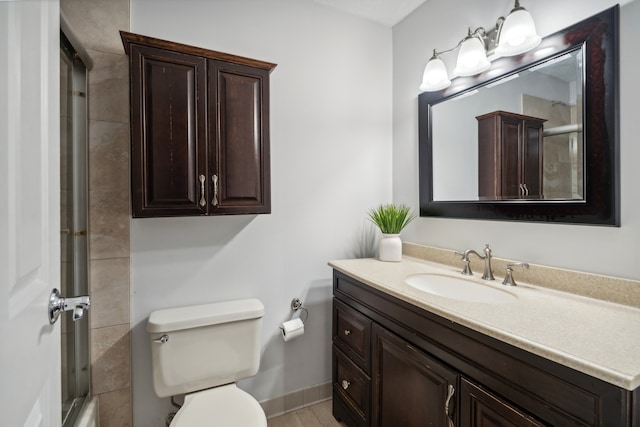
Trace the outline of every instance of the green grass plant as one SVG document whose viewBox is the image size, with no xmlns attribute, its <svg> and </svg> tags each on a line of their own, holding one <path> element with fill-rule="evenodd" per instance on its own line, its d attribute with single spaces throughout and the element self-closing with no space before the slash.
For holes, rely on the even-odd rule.
<svg viewBox="0 0 640 427">
<path fill-rule="evenodd" d="M 382 204 L 377 207 L 369 210 L 369 219 L 377 226 L 378 226 L 383 234 L 399 234 L 415 217 L 415 215 L 408 206 L 404 205 L 386 204 Z"/>
</svg>

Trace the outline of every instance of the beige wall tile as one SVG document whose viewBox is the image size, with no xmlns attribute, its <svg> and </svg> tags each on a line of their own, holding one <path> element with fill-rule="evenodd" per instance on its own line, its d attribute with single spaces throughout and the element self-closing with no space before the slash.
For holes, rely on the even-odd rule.
<svg viewBox="0 0 640 427">
<path fill-rule="evenodd" d="M 130 322 L 130 304 L 129 283 L 130 275 L 129 264 L 130 266 L 129 258 L 118 258 L 116 259 L 92 260 L 90 266 L 91 275 L 90 286 L 91 286 L 90 293 L 92 300 L 90 312 L 91 314 L 91 324 L 94 329 L 107 326 L 122 325 Z"/>
<path fill-rule="evenodd" d="M 92 329 L 91 340 L 91 363 L 92 389 L 94 394 L 100 394 L 130 387 L 130 337 L 129 324 L 96 329 Z M 101 404 L 101 412 L 104 411 Z"/>
<path fill-rule="evenodd" d="M 126 388 L 111 392 L 102 394 L 99 396 L 100 414 L 100 427 L 127 427 L 131 426 L 131 406 L 130 402 L 131 392 L 130 386 Z"/>
<path fill-rule="evenodd" d="M 110 121 L 125 123 L 129 123 L 129 80 L 128 57 L 123 53 L 117 54 L 92 50 L 88 51 L 94 62 L 94 66 L 90 72 L 89 79 L 89 118 L 93 120 Z"/>
<path fill-rule="evenodd" d="M 124 258 L 129 257 L 130 216 L 129 199 L 129 190 L 125 191 L 90 191 L 89 197 L 90 209 L 90 259 Z"/>
<path fill-rule="evenodd" d="M 129 139 L 129 125 L 125 123 L 108 122 L 91 120 L 89 124 L 90 128 L 89 163 L 89 190 L 100 190 L 129 191 L 129 152 L 130 148 Z"/>
<path fill-rule="evenodd" d="M 61 0 L 61 9 L 69 21 L 74 32 L 87 48 L 116 53 L 123 53 L 124 50 L 118 34 L 120 30 L 129 31 L 129 0 Z"/>
</svg>

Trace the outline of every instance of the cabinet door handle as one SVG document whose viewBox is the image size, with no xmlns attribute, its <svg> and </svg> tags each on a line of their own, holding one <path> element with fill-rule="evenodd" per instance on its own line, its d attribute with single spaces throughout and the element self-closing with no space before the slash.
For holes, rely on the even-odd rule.
<svg viewBox="0 0 640 427">
<path fill-rule="evenodd" d="M 453 385 L 449 384 L 448 387 L 448 392 L 447 397 L 445 403 L 445 415 L 447 419 L 448 425 L 448 427 L 455 427 L 455 425 L 451 416 L 450 411 L 450 404 L 453 397 L 455 393 L 455 389 Z"/>
<path fill-rule="evenodd" d="M 344 330 L 344 335 L 347 336 L 351 334 L 351 331 L 347 329 Z"/>
<path fill-rule="evenodd" d="M 523 184 L 523 186 L 525 193 L 524 195 L 527 196 L 529 196 L 529 191 L 526 184 L 527 183 Z"/>
<path fill-rule="evenodd" d="M 199 179 L 201 186 L 201 191 L 200 206 L 204 206 L 206 205 L 205 190 L 205 184 L 206 178 L 204 175 L 200 175 L 199 178 Z"/>
<path fill-rule="evenodd" d="M 521 183 L 519 184 L 520 196 L 524 196 L 524 191 L 523 184 Z"/>
<path fill-rule="evenodd" d="M 345 390 L 347 390 L 351 383 L 351 382 L 346 380 L 342 380 L 341 383 L 342 388 Z"/>
<path fill-rule="evenodd" d="M 218 179 L 217 175 L 213 175 L 212 178 L 214 189 L 214 194 L 213 198 L 212 203 L 213 206 L 217 206 L 218 202 Z"/>
</svg>

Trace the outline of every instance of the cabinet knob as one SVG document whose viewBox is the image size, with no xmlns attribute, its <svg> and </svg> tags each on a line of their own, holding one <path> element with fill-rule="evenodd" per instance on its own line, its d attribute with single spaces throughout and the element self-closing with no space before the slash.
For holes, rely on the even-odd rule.
<svg viewBox="0 0 640 427">
<path fill-rule="evenodd" d="M 341 385 L 344 390 L 347 390 L 351 383 L 351 382 L 346 380 L 342 380 Z"/>
<path fill-rule="evenodd" d="M 351 334 L 351 331 L 347 329 L 344 330 L 344 335 L 347 336 Z"/>
</svg>

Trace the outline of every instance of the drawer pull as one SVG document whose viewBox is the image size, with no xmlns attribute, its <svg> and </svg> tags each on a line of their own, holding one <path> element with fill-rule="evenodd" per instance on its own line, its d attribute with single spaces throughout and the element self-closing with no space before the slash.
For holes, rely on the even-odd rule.
<svg viewBox="0 0 640 427">
<path fill-rule="evenodd" d="M 344 335 L 347 336 L 351 334 L 351 331 L 347 329 L 344 330 Z"/>
<path fill-rule="evenodd" d="M 351 382 L 346 380 L 342 380 L 341 385 L 344 390 L 347 390 L 351 383 Z"/>
</svg>

